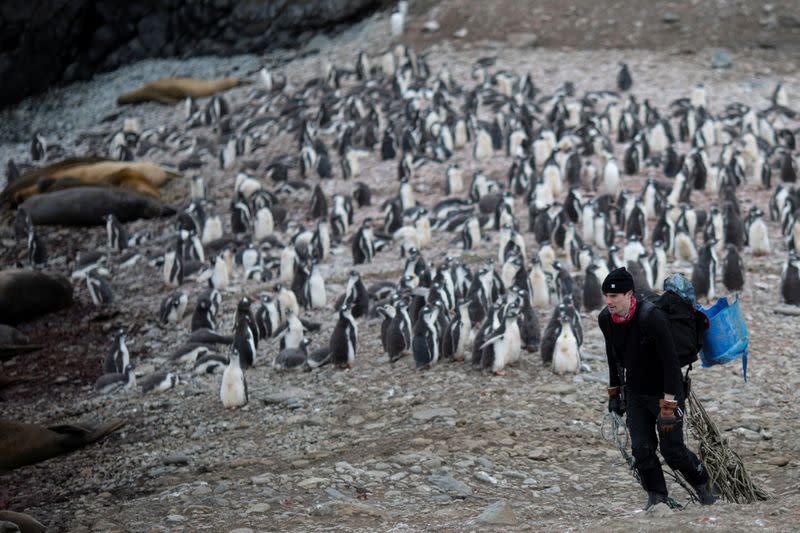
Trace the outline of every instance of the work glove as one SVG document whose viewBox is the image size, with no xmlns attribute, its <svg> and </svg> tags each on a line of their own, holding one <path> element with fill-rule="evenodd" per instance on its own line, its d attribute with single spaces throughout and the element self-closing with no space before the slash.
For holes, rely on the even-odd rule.
<svg viewBox="0 0 800 533">
<path fill-rule="evenodd" d="M 620 394 L 620 387 L 609 387 L 608 390 L 609 401 L 608 406 L 608 411 L 615 413 L 621 417 L 625 414 L 626 407 L 625 403 Z"/>
<path fill-rule="evenodd" d="M 678 401 L 662 399 L 658 401 L 660 410 L 657 419 L 657 426 L 660 433 L 668 433 L 672 431 L 674 427 L 682 421 L 682 412 L 678 405 Z"/>
</svg>

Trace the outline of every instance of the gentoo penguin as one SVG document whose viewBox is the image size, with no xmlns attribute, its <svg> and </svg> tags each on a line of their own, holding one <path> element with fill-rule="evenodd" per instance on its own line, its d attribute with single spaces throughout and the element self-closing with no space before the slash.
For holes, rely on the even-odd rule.
<svg viewBox="0 0 800 533">
<path fill-rule="evenodd" d="M 620 91 L 628 91 L 632 87 L 633 81 L 627 64 L 623 62 L 619 64 L 620 68 L 616 77 L 617 86 Z"/>
<path fill-rule="evenodd" d="M 178 323 L 183 319 L 188 302 L 188 296 L 184 291 L 179 290 L 171 293 L 162 301 L 159 314 L 159 319 L 162 324 L 171 323 Z"/>
<path fill-rule="evenodd" d="M 129 363 L 129 352 L 126 345 L 126 339 L 128 332 L 127 327 L 120 327 L 116 335 L 113 347 L 109 352 L 104 360 L 103 369 L 104 374 L 122 373 Z"/>
<path fill-rule="evenodd" d="M 35 268 L 43 267 L 47 264 L 48 256 L 47 251 L 43 241 L 31 226 L 28 232 L 28 238 L 27 247 L 29 264 Z"/>
<path fill-rule="evenodd" d="M 581 368 L 581 357 L 580 348 L 571 323 L 566 316 L 562 314 L 559 321 L 561 325 L 561 329 L 555 342 L 554 351 L 552 357 L 552 370 L 555 374 L 562 375 L 566 373 L 579 373 Z"/>
<path fill-rule="evenodd" d="M 328 206 L 326 197 L 319 183 L 317 183 L 313 191 L 308 212 L 310 218 L 314 219 L 326 216 L 328 211 Z"/>
<path fill-rule="evenodd" d="M 230 279 L 228 266 L 224 252 L 217 255 L 213 260 L 213 270 L 209 279 L 209 285 L 213 288 L 219 290 L 225 290 L 230 284 Z"/>
<path fill-rule="evenodd" d="M 174 362 L 182 364 L 189 363 L 194 363 L 200 357 L 212 351 L 211 347 L 204 343 L 191 341 L 185 343 L 172 352 L 169 356 L 169 359 Z"/>
<path fill-rule="evenodd" d="M 201 243 L 208 244 L 223 237 L 222 219 L 218 216 L 208 216 L 203 225 Z"/>
<path fill-rule="evenodd" d="M 124 367 L 124 372 L 104 374 L 97 379 L 94 387 L 96 391 L 102 394 L 112 394 L 123 389 L 127 390 L 135 386 L 136 378 L 134 371 L 134 365 L 130 363 Z"/>
<path fill-rule="evenodd" d="M 717 261 L 715 249 L 716 242 L 712 240 L 703 245 L 698 254 L 697 262 L 693 266 L 691 281 L 695 289 L 695 293 L 698 300 L 704 296 L 709 302 L 716 296 L 715 289 L 716 273 Z"/>
<path fill-rule="evenodd" d="M 253 334 L 253 329 L 256 325 L 250 323 L 250 318 L 246 315 L 241 315 L 235 325 L 233 346 L 237 354 L 237 359 L 242 368 L 245 369 L 252 367 L 256 354 L 256 340 Z"/>
<path fill-rule="evenodd" d="M 178 245 L 173 249 L 166 252 L 164 256 L 163 265 L 163 277 L 165 285 L 172 287 L 178 287 L 183 283 L 184 275 L 184 268 L 182 252 L 183 245 L 179 238 Z"/>
<path fill-rule="evenodd" d="M 362 223 L 361 227 L 353 238 L 352 245 L 352 250 L 353 264 L 371 263 L 375 253 L 375 246 L 373 233 L 370 225 L 372 220 L 370 217 L 366 217 Z"/>
<path fill-rule="evenodd" d="M 740 216 L 732 202 L 726 202 L 723 207 L 724 241 L 725 244 L 733 244 L 737 249 L 741 249 L 744 243 L 744 227 Z"/>
<path fill-rule="evenodd" d="M 240 364 L 239 352 L 233 344 L 231 347 L 228 364 L 223 373 L 220 390 L 220 396 L 222 403 L 225 408 L 233 408 L 245 406 L 248 402 L 248 390 L 244 372 Z"/>
<path fill-rule="evenodd" d="M 280 351 L 273 360 L 272 367 L 281 370 L 292 370 L 306 367 L 308 356 L 308 346 L 311 341 L 307 338 L 303 338 L 299 347 L 295 348 L 290 348 Z"/>
<path fill-rule="evenodd" d="M 485 339 L 480 348 L 483 356 L 481 363 L 483 369 L 489 368 L 496 375 L 501 376 L 505 374 L 504 368 L 508 364 L 514 363 L 519 359 L 521 344 L 519 327 L 517 322 L 518 312 L 516 308 L 510 308 L 505 312 L 505 316 L 499 327 L 495 330 Z"/>
<path fill-rule="evenodd" d="M 597 277 L 598 266 L 592 263 L 586 267 L 583 288 L 583 304 L 584 308 L 587 312 L 601 309 L 604 304 L 604 300 L 601 287 L 602 281 Z"/>
<path fill-rule="evenodd" d="M 347 305 L 351 306 L 351 313 L 354 318 L 359 318 L 368 314 L 370 302 L 369 293 L 364 285 L 360 275 L 357 271 L 352 270 L 348 279 L 344 294 L 337 303 L 337 309 L 343 305 Z"/>
<path fill-rule="evenodd" d="M 340 368 L 353 368 L 355 358 L 357 351 L 357 334 L 358 330 L 356 322 L 351 313 L 350 306 L 344 305 L 339 308 L 337 323 L 331 335 L 329 345 L 331 356 L 331 362 Z"/>
<path fill-rule="evenodd" d="M 789 251 L 787 259 L 782 271 L 780 289 L 781 287 L 781 295 L 785 303 L 793 305 L 800 305 L 800 259 L 795 251 Z"/>
<path fill-rule="evenodd" d="M 157 392 L 164 392 L 175 387 L 180 382 L 179 377 L 176 373 L 170 372 L 159 372 L 145 378 L 141 383 L 142 393 Z"/>
<path fill-rule="evenodd" d="M 725 246 L 727 252 L 723 263 L 722 280 L 724 285 L 728 291 L 736 292 L 741 291 L 745 283 L 744 276 L 744 267 L 743 262 L 736 248 L 733 244 L 729 244 Z"/>
<path fill-rule="evenodd" d="M 197 358 L 193 367 L 193 371 L 194 375 L 212 374 L 216 373 L 218 370 L 223 369 L 228 365 L 229 361 L 228 357 L 218 353 L 207 353 Z"/>
<path fill-rule="evenodd" d="M 99 275 L 98 270 L 100 270 L 96 268 L 86 272 L 86 276 L 85 278 L 88 290 L 92 301 L 95 306 L 106 306 L 112 304 L 114 300 L 113 292 L 109 283 L 104 278 Z"/>
<path fill-rule="evenodd" d="M 305 306 L 317 309 L 325 307 L 327 301 L 325 285 L 325 281 L 319 270 L 319 265 L 316 260 L 312 260 L 310 273 L 303 287 Z"/>
<path fill-rule="evenodd" d="M 105 216 L 108 241 L 108 247 L 113 250 L 117 251 L 121 251 L 128 247 L 128 236 L 125 229 L 114 214 L 109 214 Z"/>
<path fill-rule="evenodd" d="M 462 193 L 464 189 L 463 177 L 461 169 L 456 164 L 450 164 L 446 170 L 445 183 L 445 191 L 447 195 L 457 195 Z"/>
<path fill-rule="evenodd" d="M 763 212 L 756 210 L 751 219 L 747 231 L 747 242 L 753 254 L 757 256 L 766 255 L 770 255 L 770 244 L 767 226 L 763 219 Z"/>
<path fill-rule="evenodd" d="M 281 323 L 281 318 L 278 306 L 272 296 L 266 293 L 261 296 L 261 304 L 255 315 L 256 324 L 259 331 L 259 339 L 265 339 L 272 338 L 279 328 Z"/>
<path fill-rule="evenodd" d="M 469 314 L 469 300 L 462 300 L 457 307 L 458 312 L 456 316 L 448 325 L 444 332 L 442 340 L 442 358 L 458 361 L 464 361 L 471 337 L 471 332 L 472 326 Z"/>
<path fill-rule="evenodd" d="M 420 311 L 418 319 L 414 326 L 412 341 L 412 350 L 417 370 L 429 369 L 431 365 L 437 362 L 439 358 L 439 335 L 437 319 L 439 311 L 438 307 L 425 305 Z"/>
<path fill-rule="evenodd" d="M 533 307 L 537 309 L 543 309 L 549 307 L 551 302 L 550 289 L 547 279 L 547 276 L 542 267 L 541 262 L 538 258 L 534 258 L 529 274 L 529 278 L 532 292 L 532 297 Z"/>
<path fill-rule="evenodd" d="M 200 298 L 193 312 L 191 327 L 193 332 L 194 331 L 202 329 L 216 330 L 217 327 L 215 314 L 212 309 L 210 300 L 207 298 Z"/>
</svg>

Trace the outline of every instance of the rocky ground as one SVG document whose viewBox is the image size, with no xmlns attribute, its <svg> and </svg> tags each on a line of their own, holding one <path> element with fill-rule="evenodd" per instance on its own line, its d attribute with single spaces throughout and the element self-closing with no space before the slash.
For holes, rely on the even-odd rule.
<svg viewBox="0 0 800 533">
<path fill-rule="evenodd" d="M 218 398 L 219 375 L 192 379 L 164 395 L 98 397 L 91 389 L 118 322 L 130 326 L 129 346 L 140 375 L 171 367 L 166 355 L 189 336 L 188 320 L 173 329 L 156 326 L 158 305 L 165 294 L 159 270 L 142 263 L 133 270 L 119 270 L 112 283 L 118 300 L 110 312 L 93 309 L 84 285 L 76 285 L 77 305 L 20 327 L 48 348 L 4 364 L 6 374 L 39 374 L 39 381 L 10 391 L 0 408 L 3 417 L 46 424 L 89 419 L 125 418 L 126 428 L 102 442 L 73 454 L 7 474 L 0 485 L 0 507 L 31 513 L 56 531 L 230 531 L 241 527 L 257 531 L 348 531 L 589 530 L 791 530 L 800 521 L 800 432 L 796 405 L 800 376 L 796 361 L 798 317 L 773 313 L 785 251 L 776 223 L 770 223 L 774 254 L 759 259 L 744 251 L 748 282 L 740 297 L 750 330 L 750 359 L 746 384 L 739 363 L 693 371 L 695 391 L 754 477 L 775 498 L 755 505 L 724 504 L 656 515 L 637 512 L 645 499 L 614 448 L 600 437 L 607 371 L 596 314 L 585 315 L 583 358 L 589 369 L 576 376 L 557 377 L 541 364 L 539 354 L 529 354 L 504 377 L 489 377 L 459 363 L 445 363 L 419 374 L 407 357 L 392 365 L 380 351 L 378 320 L 360 319 L 358 363 L 348 372 L 325 368 L 308 373 L 280 373 L 268 367 L 276 346 L 262 345 L 256 367 L 247 373 L 251 403 L 239 411 L 224 410 Z M 796 55 L 783 49 L 739 51 L 729 69 L 712 71 L 710 49 L 687 55 L 668 50 L 564 50 L 482 39 L 465 42 L 448 39 L 430 45 L 427 56 L 434 73 L 447 63 L 458 82 L 470 85 L 469 70 L 478 57 L 497 56 L 497 67 L 529 72 L 545 93 L 570 79 L 579 91 L 613 87 L 617 61 L 627 60 L 634 76 L 634 92 L 662 109 L 697 83 L 706 84 L 713 113 L 734 100 L 765 108 L 774 85 L 782 80 L 797 101 L 800 89 Z M 121 127 L 124 118 L 138 116 L 144 128 L 183 121 L 180 112 L 153 104 L 127 109 L 104 123 L 97 120 L 116 111 L 112 102 L 122 87 L 176 72 L 212 76 L 246 71 L 276 59 L 247 56 L 224 61 L 144 62 L 4 111 L 5 128 L 32 122 L 55 141 L 80 152 L 91 146 L 85 131 L 107 136 Z M 385 47 L 385 21 L 372 19 L 335 39 L 320 38 L 308 46 L 320 52 L 293 60 L 278 69 L 295 86 L 320 73 L 325 60 L 351 65 L 360 47 L 376 54 Z M 51 268 L 68 274 L 75 251 L 105 247 L 105 228 L 79 231 L 43 227 L 42 234 L 52 254 Z M 357 212 L 356 219 L 377 214 L 379 202 L 396 192 L 396 161 L 362 160 L 362 178 L 376 190 L 375 206 Z M 464 256 L 448 234 L 434 234 L 434 245 L 423 253 L 431 261 L 458 254 L 474 264 L 496 255 L 497 235 L 480 252 Z M 419 201 L 430 206 L 441 193 L 445 165 L 428 164 L 413 179 Z M 325 265 L 329 297 L 340 294 L 352 263 L 346 244 Z M 398 250 L 389 249 L 360 271 L 368 283 L 399 276 Z M 511 161 L 502 154 L 481 165 L 465 150 L 454 157 L 468 176 L 477 168 L 502 181 Z M 237 299 L 244 293 L 255 297 L 268 286 L 239 280 L 223 296 L 223 330 L 229 331 Z M 212 159 L 205 171 L 216 199 L 230 198 L 233 172 L 222 172 Z M 754 203 L 766 210 L 769 193 L 749 183 L 739 193 L 744 210 Z M 310 312 L 307 318 L 324 322 L 311 347 L 326 343 L 334 322 L 333 310 Z M 28 159 L 26 142 L 0 145 L 0 161 Z M 287 135 L 278 133 L 262 155 L 266 161 L 295 145 Z M 189 184 L 180 180 L 165 187 L 165 200 L 177 204 L 186 200 Z M 168 235 L 171 221 L 139 222 L 130 227 Z M 303 195 L 285 200 L 301 217 L 309 200 Z M 326 193 L 350 191 L 350 184 L 337 180 L 324 184 Z M 3 265 L 20 256 L 16 248 L 2 250 Z M 233 103 L 246 100 L 249 88 L 229 92 Z M 625 184 L 637 192 L 645 178 L 638 175 Z M 144 249 L 154 255 L 164 251 L 157 239 Z M 187 283 L 191 303 L 204 287 Z M 697 192 L 692 199 L 705 206 L 709 197 Z M 683 502 L 687 496 L 675 485 L 671 493 Z M 158 162 L 175 163 L 170 153 L 161 153 Z M 419 16 L 408 38 L 418 39 Z M 521 200 L 517 200 L 516 215 L 527 216 Z M 528 234 L 528 250 L 537 249 Z"/>
</svg>

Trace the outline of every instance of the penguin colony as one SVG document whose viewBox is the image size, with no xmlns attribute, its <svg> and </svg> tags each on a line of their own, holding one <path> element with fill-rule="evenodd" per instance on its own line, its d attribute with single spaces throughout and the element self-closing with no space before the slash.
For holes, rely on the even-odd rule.
<svg viewBox="0 0 800 533">
<path fill-rule="evenodd" d="M 114 305 L 113 270 L 137 267 L 162 280 L 165 296 L 152 321 L 190 336 L 169 358 L 169 368 L 143 379 L 143 392 L 166 391 L 184 379 L 219 372 L 221 400 L 224 407 L 243 407 L 248 401 L 246 374 L 265 366 L 280 370 L 354 367 L 363 357 L 358 338 L 366 323 L 379 321 L 381 347 L 392 364 L 409 355 L 415 369 L 427 370 L 452 360 L 498 376 L 536 350 L 545 367 L 558 375 L 581 372 L 582 314 L 602 309 L 601 281 L 611 269 L 626 265 L 640 290 L 657 291 L 671 270 L 689 271 L 700 301 L 743 289 L 747 273 L 740 254 L 745 247 L 754 255 L 786 254 L 779 293 L 787 303 L 800 304 L 800 193 L 797 188 L 796 121 L 784 87 L 776 86 L 769 106 L 759 110 L 739 102 L 713 103 L 701 84 L 663 109 L 635 97 L 633 74 L 621 63 L 615 90 L 590 90 L 581 94 L 571 81 L 544 95 L 530 75 L 496 68 L 494 57 L 477 60 L 470 80 L 455 80 L 446 66 L 432 73 L 425 58 L 402 44 L 374 58 L 360 51 L 352 66 L 328 64 L 324 75 L 296 88 L 266 67 L 254 86 L 240 89 L 246 101 L 236 106 L 222 96 L 180 104 L 186 124 L 143 130 L 134 118 L 109 141 L 108 153 L 122 160 L 147 154 L 154 146 L 172 145 L 184 157 L 179 169 L 193 173 L 189 198 L 166 235 L 132 234 L 113 216 L 107 217 L 107 251 L 79 253 L 72 277 L 85 283 L 87 297 L 98 307 Z M 95 388 L 103 394 L 131 388 L 137 383 L 123 328 L 118 332 Z M 36 269 L 48 263 L 45 243 L 25 212 L 19 209 L 13 227 L 20 246 L 27 241 L 27 261 Z M 392 161 L 397 176 L 382 176 L 380 191 L 359 180 L 362 159 Z M 367 286 L 360 273 L 384 253 L 400 266 Z M 746 184 L 772 191 L 770 205 L 742 208 L 740 190 Z M 271 136 L 290 131 L 295 143 L 292 151 L 263 162 Z M 333 264 L 353 268 L 337 296 L 328 290 Z M 510 160 L 505 177 L 487 175 L 480 166 L 495 156 Z M 38 132 L 31 144 L 31 160 L 46 160 L 52 148 Z M 764 214 L 780 226 L 784 239 L 773 252 Z M 306 316 L 325 313 L 336 323 L 329 334 Z M 420 179 L 422 166 L 443 169 L 438 184 Z M 209 176 L 223 175 L 222 198 L 210 195 Z M 220 312 L 223 297 L 238 302 L 232 322 Z M 401 26 L 405 12 L 397 10 L 391 24 Z M 8 162 L 9 181 L 18 173 L 15 162 Z M 144 244 L 159 247 L 160 253 L 144 254 Z"/>
</svg>

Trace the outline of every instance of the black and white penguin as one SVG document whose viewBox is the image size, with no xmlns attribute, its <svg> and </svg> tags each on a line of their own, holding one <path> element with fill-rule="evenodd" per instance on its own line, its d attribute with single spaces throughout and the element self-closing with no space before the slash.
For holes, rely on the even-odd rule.
<svg viewBox="0 0 800 533">
<path fill-rule="evenodd" d="M 182 289 L 171 293 L 162 301 L 159 314 L 159 319 L 162 324 L 173 323 L 178 323 L 183 319 L 188 302 L 188 296 Z"/>
<path fill-rule="evenodd" d="M 267 294 L 262 294 L 260 301 L 260 306 L 256 312 L 255 316 L 256 322 L 259 332 L 260 339 L 267 339 L 272 338 L 279 328 L 281 323 L 280 313 L 277 305 L 271 295 Z"/>
<path fill-rule="evenodd" d="M 229 357 L 229 361 L 223 373 L 220 390 L 220 396 L 222 403 L 225 408 L 235 408 L 245 406 L 248 402 L 248 390 L 244 372 L 240 362 L 240 356 L 234 343 L 231 347 Z"/>
<path fill-rule="evenodd" d="M 156 393 L 164 392 L 173 388 L 180 382 L 178 374 L 171 372 L 158 372 L 147 377 L 142 380 L 141 385 L 142 393 L 145 394 L 153 392 Z"/>
<path fill-rule="evenodd" d="M 178 242 L 174 249 L 169 250 L 165 253 L 163 263 L 163 277 L 165 285 L 172 287 L 178 287 L 183 283 L 184 277 L 184 263 L 182 251 L 183 245 L 182 239 L 178 238 Z"/>
<path fill-rule="evenodd" d="M 312 342 L 307 338 L 303 338 L 299 347 L 286 349 L 279 352 L 272 361 L 272 367 L 279 370 L 295 370 L 307 367 L 308 353 L 308 345 Z"/>
<path fill-rule="evenodd" d="M 370 187 L 365 183 L 360 181 L 356 181 L 354 185 L 352 196 L 356 203 L 359 207 L 370 206 L 372 197 L 372 191 Z"/>
<path fill-rule="evenodd" d="M 581 369 L 581 355 L 579 343 L 570 320 L 560 311 L 559 321 L 561 328 L 555 341 L 554 350 L 552 356 L 552 370 L 555 374 L 560 375 L 567 373 L 579 373 Z"/>
<path fill-rule="evenodd" d="M 368 216 L 362 223 L 361 227 L 353 238 L 352 245 L 352 251 L 353 263 L 356 265 L 366 263 L 371 263 L 375 253 L 375 245 L 373 232 L 371 228 L 372 219 Z"/>
<path fill-rule="evenodd" d="M 38 161 L 46 159 L 47 153 L 47 145 L 46 141 L 42 135 L 38 132 L 32 137 L 31 144 L 31 161 Z"/>
<path fill-rule="evenodd" d="M 31 226 L 28 231 L 27 248 L 29 264 L 34 268 L 38 268 L 46 266 L 48 256 L 46 248 L 43 241 Z"/>
<path fill-rule="evenodd" d="M 603 282 L 597 277 L 598 265 L 591 263 L 585 270 L 585 274 L 583 288 L 583 307 L 588 312 L 601 309 L 604 305 L 604 300 L 601 286 Z"/>
<path fill-rule="evenodd" d="M 723 262 L 722 279 L 724 285 L 728 291 L 737 292 L 742 290 L 745 282 L 744 275 L 744 264 L 735 246 L 729 243 L 726 247 L 726 256 Z"/>
<path fill-rule="evenodd" d="M 780 287 L 782 297 L 784 302 L 791 305 L 800 305 L 800 259 L 795 251 L 789 251 L 787 259 L 782 271 Z"/>
<path fill-rule="evenodd" d="M 229 363 L 228 357 L 218 353 L 207 353 L 199 357 L 198 357 L 194 364 L 193 371 L 194 375 L 213 374 L 217 372 L 217 371 L 225 368 Z"/>
<path fill-rule="evenodd" d="M 516 308 L 511 308 L 506 311 L 500 326 L 484 339 L 480 348 L 483 356 L 481 364 L 483 369 L 490 369 L 494 375 L 502 376 L 506 365 L 514 363 L 519 359 L 521 344 L 519 327 L 517 322 L 518 312 Z"/>
<path fill-rule="evenodd" d="M 205 343 L 197 342 L 186 342 L 175 350 L 169 355 L 169 359 L 174 362 L 182 364 L 189 363 L 194 363 L 200 357 L 211 352 L 212 348 Z"/>
<path fill-rule="evenodd" d="M 236 322 L 234 332 L 234 339 L 233 346 L 237 354 L 237 357 L 242 368 L 245 369 L 252 367 L 257 352 L 256 349 L 257 344 L 256 339 L 253 334 L 253 328 L 256 328 L 255 324 L 251 324 L 249 316 L 245 315 L 241 315 Z"/>
<path fill-rule="evenodd" d="M 193 312 L 191 327 L 192 327 L 192 331 L 203 329 L 216 330 L 217 327 L 215 314 L 211 308 L 211 301 L 207 298 L 200 298 L 197 303 Z"/>
<path fill-rule="evenodd" d="M 108 241 L 108 247 L 113 250 L 118 251 L 124 250 L 128 245 L 128 235 L 123 225 L 122 225 L 114 214 L 109 214 L 105 216 Z"/>
<path fill-rule="evenodd" d="M 716 295 L 716 273 L 717 261 L 715 249 L 716 241 L 712 240 L 703 245 L 698 254 L 697 262 L 694 264 L 691 277 L 691 282 L 694 287 L 696 296 L 698 300 L 704 296 L 709 303 Z"/>
<path fill-rule="evenodd" d="M 314 188 L 311 198 L 308 213 L 309 217 L 314 219 L 327 216 L 328 210 L 328 204 L 324 192 L 318 182 Z"/>
<path fill-rule="evenodd" d="M 620 68 L 616 77 L 617 86 L 620 91 L 628 91 L 632 87 L 633 83 L 632 77 L 627 64 L 623 62 L 619 64 Z"/>
<path fill-rule="evenodd" d="M 747 242 L 753 254 L 757 256 L 765 255 L 769 255 L 771 250 L 767 226 L 763 218 L 763 212 L 757 209 L 753 214 L 749 221 L 747 229 Z"/>
<path fill-rule="evenodd" d="M 124 390 L 129 390 L 136 385 L 136 378 L 134 370 L 135 366 L 130 363 L 125 366 L 123 372 L 108 373 L 101 376 L 95 381 L 94 389 L 101 394 L 112 394 Z"/>
<path fill-rule="evenodd" d="M 117 332 L 113 347 L 106 356 L 103 366 L 103 370 L 104 374 L 122 373 L 129 363 L 129 352 L 126 343 L 126 339 L 128 332 L 127 327 L 120 327 Z"/>
<path fill-rule="evenodd" d="M 439 358 L 439 350 L 440 346 L 439 342 L 438 317 L 439 309 L 434 306 L 429 306 L 425 305 L 420 311 L 419 316 L 414 326 L 412 341 L 412 350 L 417 370 L 429 369 Z"/>
<path fill-rule="evenodd" d="M 114 295 L 110 284 L 102 277 L 98 271 L 99 269 L 96 268 L 86 272 L 85 278 L 88 290 L 92 301 L 95 306 L 106 306 L 112 304 L 114 300 Z"/>
<path fill-rule="evenodd" d="M 445 178 L 445 191 L 447 195 L 457 195 L 463 192 L 464 188 L 463 176 L 461 168 L 458 165 L 452 164 L 447 167 Z"/>
<path fill-rule="evenodd" d="M 352 368 L 354 364 L 357 351 L 357 340 L 358 328 L 356 322 L 351 313 L 349 305 L 342 305 L 339 310 L 337 323 L 331 335 L 329 345 L 331 357 L 331 362 L 340 368 Z"/>
<path fill-rule="evenodd" d="M 251 220 L 251 214 L 250 209 L 245 200 L 243 198 L 233 201 L 231 205 L 231 231 L 235 234 L 241 234 L 246 233 L 249 231 Z"/>
<path fill-rule="evenodd" d="M 458 304 L 456 317 L 449 323 L 443 334 L 442 341 L 442 358 L 458 361 L 464 361 L 471 337 L 472 324 L 469 315 L 469 300 L 463 300 Z"/>
<path fill-rule="evenodd" d="M 370 300 L 369 293 L 364 285 L 360 275 L 356 270 L 351 271 L 346 285 L 345 292 L 338 303 L 337 308 L 343 305 L 347 305 L 351 306 L 351 313 L 354 318 L 359 318 L 366 315 L 369 311 Z"/>
<path fill-rule="evenodd" d="M 327 300 L 325 281 L 320 271 L 318 262 L 312 259 L 310 273 L 303 286 L 304 299 L 306 307 L 317 309 L 325 307 Z"/>
<path fill-rule="evenodd" d="M 740 216 L 732 202 L 726 202 L 723 207 L 724 241 L 725 244 L 733 244 L 737 249 L 741 249 L 744 244 L 744 227 Z"/>
</svg>

